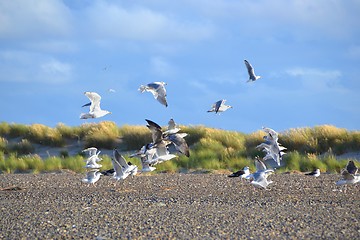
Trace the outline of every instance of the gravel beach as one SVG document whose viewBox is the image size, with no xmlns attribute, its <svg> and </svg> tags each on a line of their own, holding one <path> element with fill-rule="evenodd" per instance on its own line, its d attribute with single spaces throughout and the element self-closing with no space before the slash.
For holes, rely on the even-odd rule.
<svg viewBox="0 0 360 240">
<path fill-rule="evenodd" d="M 59 173 L 29 174 L 0 174 L 0 239 L 80 239 L 201 239 L 360 239 L 360 184 L 347 186 L 346 193 L 344 186 L 336 186 L 335 182 L 340 178 L 340 174 L 323 174 L 317 178 L 296 174 L 274 174 L 269 177 L 273 182 L 267 190 L 255 189 L 247 182 L 232 178 L 228 178 L 226 174 L 220 174 L 168 173 L 148 175 L 142 174 L 117 182 L 110 177 L 104 176 L 93 186 L 82 183 L 81 179 L 86 175 L 67 172 Z"/>
</svg>

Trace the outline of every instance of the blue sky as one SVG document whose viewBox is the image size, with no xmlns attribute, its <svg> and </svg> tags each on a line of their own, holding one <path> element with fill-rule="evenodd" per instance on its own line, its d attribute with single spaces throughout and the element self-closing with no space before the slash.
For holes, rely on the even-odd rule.
<svg viewBox="0 0 360 240">
<path fill-rule="evenodd" d="M 117 124 L 145 125 L 145 117 L 164 126 L 172 116 L 178 124 L 199 125 L 249 133 L 260 129 L 265 126 L 281 131 L 293 128 L 329 124 L 352 130 L 359 130 L 360 116 L 360 1 L 356 0 L 279 0 L 275 1 L 255 0 L 197 0 L 168 1 L 162 0 L 131 1 L 69 0 L 0 0 L 0 89 L 2 98 L 0 121 L 28 124 L 41 123 L 52 127 L 59 123 L 75 126 L 88 122 L 113 121 Z M 102 96 L 101 108 L 112 111 L 112 114 L 99 119 L 79 120 L 80 113 L 87 111 L 82 105 L 88 102 L 84 91 L 96 91 Z M 157 102 L 150 93 L 137 92 L 139 85 L 161 80 L 167 83 L 168 109 Z M 214 102 L 224 98 L 233 108 L 219 115 L 206 112 Z M 252 83 L 246 83 L 248 77 L 243 59 L 248 60 L 262 78 Z M 117 92 L 108 92 L 112 88 Z"/>
</svg>

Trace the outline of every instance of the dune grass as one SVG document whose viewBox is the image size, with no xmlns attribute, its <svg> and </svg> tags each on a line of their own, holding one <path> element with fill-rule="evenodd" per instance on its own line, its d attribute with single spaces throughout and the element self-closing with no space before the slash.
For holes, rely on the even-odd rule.
<svg viewBox="0 0 360 240">
<path fill-rule="evenodd" d="M 39 124 L 25 125 L 0 122 L 0 170 L 4 172 L 30 171 L 34 172 L 53 171 L 64 169 L 68 169 L 78 172 L 84 172 L 84 155 L 70 156 L 66 150 L 61 151 L 59 156 L 54 156 L 44 159 L 34 154 L 35 150 L 34 144 L 56 147 L 64 147 L 68 141 L 75 140 L 82 144 L 85 148 L 95 146 L 99 149 L 110 149 L 117 148 L 122 151 L 131 152 L 139 149 L 145 144 L 151 142 L 151 132 L 144 126 L 134 126 L 126 125 L 119 127 L 113 122 L 105 121 L 97 123 L 89 123 L 73 127 L 66 126 L 60 123 L 56 127 L 52 128 Z M 256 155 L 261 157 L 265 154 L 254 147 L 262 142 L 265 133 L 261 130 L 248 134 L 232 131 L 228 131 L 200 126 L 180 126 L 181 131 L 188 134 L 186 140 L 191 149 L 191 154 L 189 158 L 181 155 L 174 160 L 157 165 L 157 171 L 181 171 L 181 169 L 205 169 L 209 170 L 226 169 L 233 171 L 248 166 L 254 171 L 253 159 Z M 279 133 L 279 142 L 288 149 L 284 158 L 285 166 L 278 169 L 280 171 L 296 170 L 301 171 L 310 171 L 318 167 L 323 172 L 339 172 L 345 165 L 348 160 L 338 161 L 335 156 L 350 151 L 360 151 L 360 131 L 348 131 L 348 130 L 329 125 L 291 129 Z M 111 161 L 109 156 L 103 154 L 102 169 L 111 169 Z M 137 165 L 141 165 L 139 158 L 128 159 Z"/>
</svg>

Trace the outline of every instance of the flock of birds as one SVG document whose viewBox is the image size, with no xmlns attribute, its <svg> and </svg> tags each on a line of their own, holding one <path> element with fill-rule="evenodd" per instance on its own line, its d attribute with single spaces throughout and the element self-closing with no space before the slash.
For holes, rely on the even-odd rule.
<svg viewBox="0 0 360 240">
<path fill-rule="evenodd" d="M 156 169 L 155 165 L 172 159 L 178 156 L 174 153 L 182 154 L 189 157 L 190 153 L 188 145 L 185 139 L 187 133 L 180 133 L 180 129 L 175 123 L 173 119 L 169 120 L 167 130 L 163 131 L 160 125 L 150 120 L 145 119 L 148 127 L 152 135 L 152 142 L 146 144 L 139 150 L 129 156 L 131 158 L 136 157 L 140 158 L 142 167 L 140 172 L 150 172 Z M 262 159 L 256 157 L 254 163 L 257 170 L 251 174 L 248 165 L 239 171 L 230 174 L 229 177 L 239 177 L 250 181 L 253 186 L 266 189 L 273 181 L 266 179 L 275 171 L 272 169 L 268 169 L 264 162 L 272 159 L 281 167 L 281 161 L 286 149 L 278 141 L 278 133 L 272 129 L 263 127 L 263 131 L 267 134 L 263 137 L 264 141 L 255 148 L 261 150 L 266 153 Z M 89 169 L 83 182 L 93 184 L 99 180 L 101 175 L 113 176 L 117 180 L 123 180 L 130 175 L 133 176 L 138 173 L 138 167 L 129 162 L 121 155 L 117 149 L 114 149 L 112 160 L 113 169 L 100 172 L 102 165 L 98 163 L 102 160 L 99 156 L 100 151 L 94 147 L 90 147 L 82 151 L 88 153 L 85 168 Z M 80 119 L 99 118 L 111 113 L 110 111 L 104 110 L 100 107 L 101 96 L 95 92 L 85 92 L 84 94 L 89 98 L 90 103 L 85 104 L 81 107 L 89 106 L 89 112 L 80 114 Z M 140 86 L 138 90 L 142 93 L 145 92 L 150 92 L 158 102 L 168 108 L 166 96 L 165 82 L 153 82 L 148 84 Z M 356 167 L 354 161 L 350 160 L 345 168 L 341 171 L 342 179 L 336 182 L 336 185 L 352 184 L 360 182 L 360 176 Z M 233 107 L 225 104 L 227 100 L 221 99 L 213 104 L 207 112 L 212 112 L 219 113 Z M 248 72 L 249 78 L 247 82 L 252 82 L 258 80 L 261 76 L 256 75 L 253 66 L 246 60 L 244 60 Z M 320 169 L 315 169 L 313 172 L 305 174 L 316 177 L 320 176 Z"/>
</svg>

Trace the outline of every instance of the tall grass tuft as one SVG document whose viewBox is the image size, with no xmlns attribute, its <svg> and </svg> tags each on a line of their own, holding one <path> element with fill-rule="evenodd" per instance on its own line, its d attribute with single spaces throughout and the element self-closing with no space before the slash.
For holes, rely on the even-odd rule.
<svg viewBox="0 0 360 240">
<path fill-rule="evenodd" d="M 97 124 L 88 124 L 84 125 L 89 129 L 84 137 L 85 145 L 85 147 L 97 146 L 97 148 L 113 149 L 114 148 L 118 145 L 119 141 L 119 129 L 115 123 L 113 122 L 108 121 L 104 121 Z"/>
<path fill-rule="evenodd" d="M 2 137 L 0 137 L 0 152 L 5 152 L 7 149 L 8 143 L 7 139 L 6 139 Z"/>
<path fill-rule="evenodd" d="M 4 136 L 9 135 L 11 129 L 10 125 L 6 122 L 0 122 L 0 136 Z"/>
<path fill-rule="evenodd" d="M 75 156 L 64 158 L 58 158 L 61 162 L 61 164 L 63 169 L 68 169 L 77 172 L 81 172 L 79 173 L 85 172 L 86 169 L 84 168 L 85 164 L 84 159 L 83 157 L 79 155 L 75 155 Z"/>
<path fill-rule="evenodd" d="M 64 146 L 65 142 L 60 133 L 56 128 L 51 128 L 41 124 L 33 124 L 29 127 L 29 131 L 27 135 L 26 135 L 29 140 L 36 143 L 49 146 L 60 147 Z"/>
<path fill-rule="evenodd" d="M 151 133 L 149 129 L 147 127 L 143 126 L 135 126 L 123 125 L 119 130 L 121 138 L 121 143 L 122 141 L 121 148 L 118 149 L 125 150 L 137 150 L 141 148 L 144 145 L 148 143 L 152 142 Z"/>
<path fill-rule="evenodd" d="M 13 138 L 18 137 L 22 137 L 27 136 L 27 135 L 29 131 L 29 127 L 26 125 L 21 124 L 17 124 L 13 123 L 14 124 L 10 124 L 10 131 L 8 133 L 9 136 Z"/>
<path fill-rule="evenodd" d="M 8 144 L 6 148 L 8 150 L 5 152 L 12 153 L 10 152 L 16 153 L 20 155 L 29 154 L 34 153 L 35 149 L 33 145 L 26 139 L 22 139 L 19 143 L 12 143 Z"/>
</svg>

